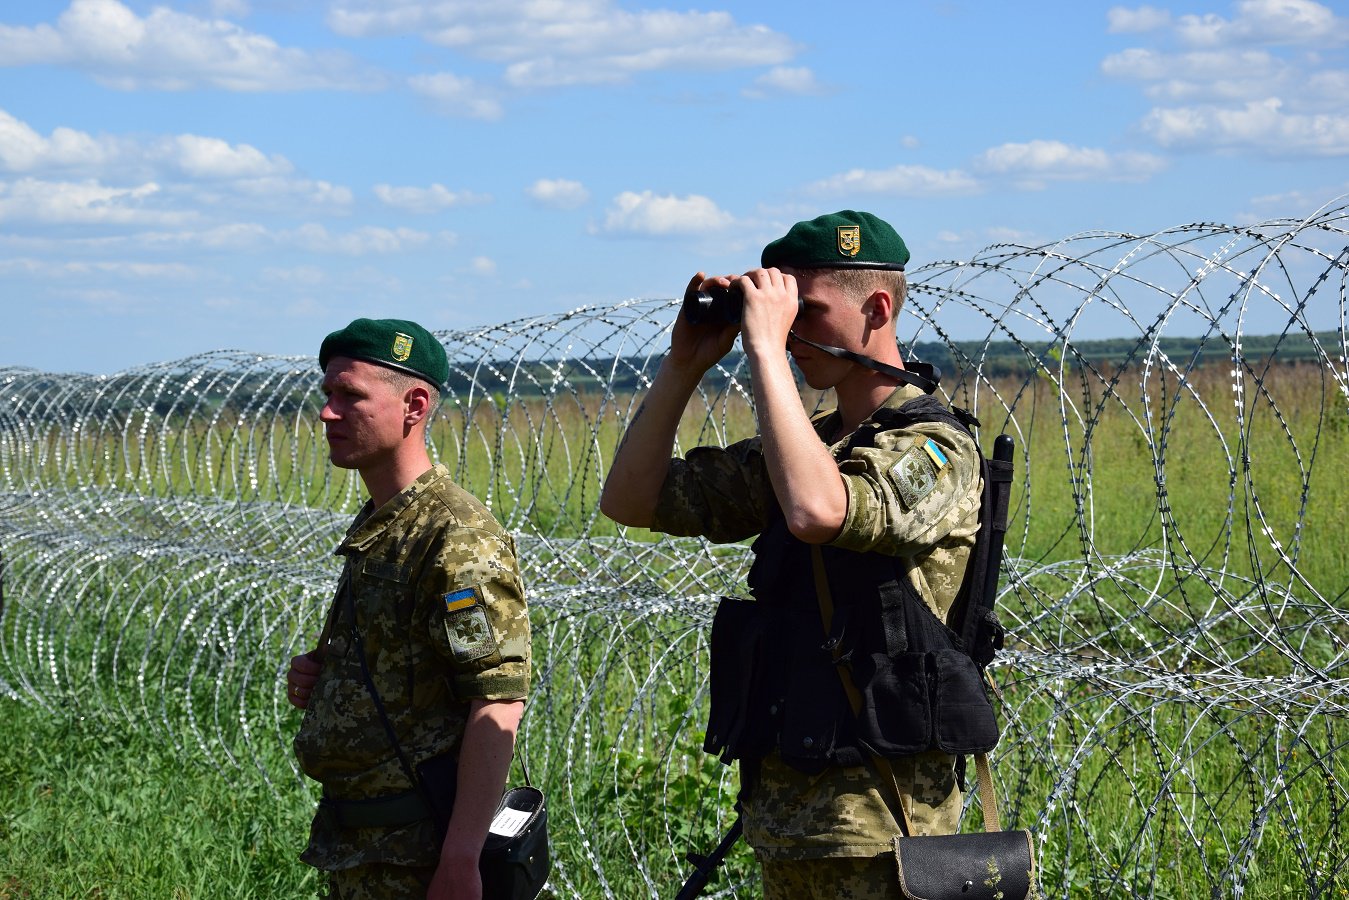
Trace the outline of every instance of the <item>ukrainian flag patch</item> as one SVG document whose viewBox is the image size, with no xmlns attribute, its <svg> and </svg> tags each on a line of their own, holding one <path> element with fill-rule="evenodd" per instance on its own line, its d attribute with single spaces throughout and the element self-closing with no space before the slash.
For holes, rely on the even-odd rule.
<svg viewBox="0 0 1349 900">
<path fill-rule="evenodd" d="M 487 607 L 477 586 L 447 593 L 444 597 L 445 606 L 444 629 L 451 651 L 456 661 L 467 662 L 487 657 L 497 650 L 497 642 L 487 616 Z"/>
<path fill-rule="evenodd" d="M 468 588 L 446 594 L 444 600 L 447 614 L 472 607 L 479 602 L 477 588 Z"/>
<path fill-rule="evenodd" d="M 948 463 L 948 458 L 937 444 L 931 439 L 927 439 L 923 445 L 924 449 L 939 471 Z"/>
</svg>

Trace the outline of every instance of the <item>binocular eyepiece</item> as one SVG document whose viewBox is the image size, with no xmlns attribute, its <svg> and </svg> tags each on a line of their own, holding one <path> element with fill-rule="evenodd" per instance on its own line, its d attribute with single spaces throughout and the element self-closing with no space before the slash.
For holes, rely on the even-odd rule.
<svg viewBox="0 0 1349 900">
<path fill-rule="evenodd" d="M 705 291 L 690 292 L 685 295 L 682 306 L 684 316 L 689 323 L 695 325 L 713 324 L 717 326 L 741 322 L 744 298 L 738 282 L 734 282 L 730 287 L 713 286 Z M 797 315 L 804 309 L 804 302 L 798 297 Z"/>
</svg>

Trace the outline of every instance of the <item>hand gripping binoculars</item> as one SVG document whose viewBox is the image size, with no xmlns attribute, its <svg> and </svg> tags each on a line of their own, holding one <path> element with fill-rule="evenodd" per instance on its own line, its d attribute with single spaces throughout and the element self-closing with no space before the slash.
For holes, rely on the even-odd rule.
<svg viewBox="0 0 1349 900">
<path fill-rule="evenodd" d="M 686 320 L 692 325 L 702 325 L 706 324 L 721 325 L 739 323 L 742 315 L 744 298 L 738 282 L 734 282 L 730 287 L 713 286 L 708 291 L 689 291 L 683 299 L 682 310 Z M 804 308 L 804 303 L 798 296 L 798 316 Z"/>
</svg>

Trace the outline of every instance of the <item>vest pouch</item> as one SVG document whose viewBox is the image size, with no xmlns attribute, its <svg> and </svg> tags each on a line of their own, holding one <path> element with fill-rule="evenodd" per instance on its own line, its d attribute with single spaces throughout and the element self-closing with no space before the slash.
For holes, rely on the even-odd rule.
<svg viewBox="0 0 1349 900">
<path fill-rule="evenodd" d="M 715 614 L 710 639 L 710 685 L 709 716 L 703 748 L 705 752 L 717 755 L 727 764 L 736 759 L 763 757 L 771 748 L 775 739 L 777 706 L 769 695 L 768 687 L 782 683 L 774 680 L 782 669 L 777 644 L 770 636 L 772 616 L 759 602 L 735 597 L 722 597 Z"/>
<path fill-rule="evenodd" d="M 784 671 L 785 697 L 777 746 L 783 760 L 798 770 L 813 774 L 835 764 L 860 765 L 860 757 L 838 758 L 839 746 L 852 744 L 851 735 L 839 735 L 840 728 L 848 725 L 839 712 L 848 705 L 830 650 L 826 648 L 817 609 L 783 614 L 794 626 L 783 633 L 783 645 L 791 647 L 790 662 Z"/>
<path fill-rule="evenodd" d="M 876 652 L 866 654 L 854 653 L 851 666 L 854 681 L 862 697 L 862 709 L 857 721 L 859 741 L 872 753 L 888 758 L 921 753 L 931 748 L 933 731 L 929 666 L 929 654 L 921 651 L 901 651 L 891 654 Z"/>
<path fill-rule="evenodd" d="M 959 755 L 990 752 L 998 742 L 999 732 L 995 714 L 980 670 L 968 655 L 958 650 L 938 650 L 930 654 L 933 671 L 934 729 L 933 746 L 945 752 Z"/>
</svg>

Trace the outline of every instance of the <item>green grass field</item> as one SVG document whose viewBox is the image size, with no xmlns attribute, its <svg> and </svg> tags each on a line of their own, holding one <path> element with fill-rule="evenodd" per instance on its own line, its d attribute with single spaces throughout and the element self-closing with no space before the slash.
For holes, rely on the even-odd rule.
<svg viewBox="0 0 1349 900">
<path fill-rule="evenodd" d="M 1296 707 L 1260 709 L 1246 680 L 1300 678 L 1305 664 L 1339 666 L 1349 635 L 1307 612 L 1318 603 L 1344 608 L 1349 556 L 1337 526 L 1349 502 L 1349 424 L 1342 399 L 1311 365 L 1271 369 L 1236 419 L 1228 371 L 1203 368 L 1181 391 L 1174 378 L 1151 383 L 1147 394 L 1102 400 L 1100 384 L 1033 380 L 1014 406 L 1022 464 L 1007 552 L 1027 566 L 1079 560 L 1086 541 L 1101 558 L 1151 549 L 1172 560 L 1144 586 L 1111 581 L 1050 617 L 1041 614 L 1067 589 L 1061 575 L 1036 575 L 1003 602 L 1016 641 L 1044 650 L 1073 643 L 1075 653 L 1108 661 L 1147 658 L 1136 675 L 1198 678 L 1184 703 L 1150 689 L 1121 699 L 1088 680 L 1053 684 L 1031 671 L 999 670 L 1015 720 L 995 761 L 1020 822 L 1034 821 L 1067 778 L 1090 803 L 1050 811 L 1041 839 L 1042 882 L 1051 896 L 1211 897 L 1213 876 L 1239 864 L 1247 897 L 1306 897 L 1313 882 L 1325 897 L 1349 896 L 1348 723 L 1335 715 L 1317 715 L 1314 689 Z M 282 741 L 209 749 L 252 754 L 274 777 L 271 789 L 245 767 L 222 776 L 198 746 L 163 725 L 212 700 L 209 677 L 193 682 L 201 696 L 172 696 L 138 707 L 134 670 L 114 673 L 105 644 L 97 667 L 67 681 L 68 694 L 46 707 L 0 699 L 0 898 L 305 897 L 318 891 L 316 877 L 295 859 L 304 841 L 314 795 L 293 778 Z M 680 855 L 714 845 L 731 797 L 724 768 L 700 752 L 701 713 L 694 695 L 705 668 L 700 637 L 676 616 L 669 621 L 608 611 L 601 623 L 536 614 L 536 670 L 548 674 L 539 707 L 527 721 L 531 771 L 551 793 L 554 855 L 581 897 L 604 896 L 593 873 L 598 864 L 617 898 L 650 896 L 652 882 L 668 894 L 687 868 Z M 432 439 L 440 457 L 514 528 L 552 537 L 620 535 L 593 508 L 626 405 L 604 407 L 592 396 L 570 405 L 525 401 L 448 411 Z M 349 480 L 331 477 L 310 426 L 280 418 L 241 429 L 195 425 L 128 446 L 108 446 L 107 435 L 51 436 L 29 465 L 29 482 L 67 488 L 94 483 L 172 496 L 218 496 L 350 509 L 359 499 Z M 1215 591 L 1194 569 L 1226 572 L 1225 588 L 1243 579 L 1280 588 L 1294 602 L 1271 617 L 1298 647 L 1296 655 L 1274 645 L 1246 618 L 1225 619 L 1195 633 L 1199 654 L 1153 650 L 1166 636 L 1193 630 Z M 715 434 L 691 415 L 681 444 L 752 434 L 754 418 L 742 399 L 731 396 L 713 411 Z M 167 686 L 181 682 L 191 661 L 145 636 L 155 671 Z M 639 691 L 617 646 L 653 654 L 632 671 L 660 671 L 659 683 Z M 77 659 L 99 646 L 99 637 L 65 624 L 63 654 Z M 1216 654 L 1240 661 L 1231 687 L 1204 662 Z M 1285 743 L 1270 740 L 1269 715 L 1303 723 Z M 753 876 L 743 843 L 730 862 L 731 881 Z M 1240 846 L 1253 818 L 1268 820 L 1253 855 Z M 1066 769 L 1065 758 L 1091 731 L 1093 752 Z M 269 684 L 258 678 L 244 702 L 267 706 Z M 1253 801 L 1269 783 L 1283 785 L 1273 808 Z M 1169 598 L 1136 618 L 1135 606 L 1155 594 Z M 283 712 L 276 727 L 289 735 L 299 716 Z M 998 388 L 1015 396 L 1020 381 Z"/>
</svg>

